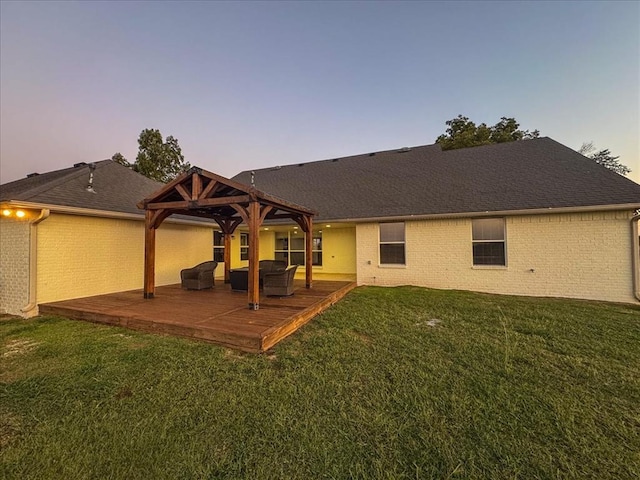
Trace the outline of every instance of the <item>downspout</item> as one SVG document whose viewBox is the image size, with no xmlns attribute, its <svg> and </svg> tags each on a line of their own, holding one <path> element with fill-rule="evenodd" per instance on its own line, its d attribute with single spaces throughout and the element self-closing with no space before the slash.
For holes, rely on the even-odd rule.
<svg viewBox="0 0 640 480">
<path fill-rule="evenodd" d="M 21 308 L 21 312 L 27 317 L 37 306 L 37 297 L 36 293 L 37 281 L 37 225 L 50 216 L 50 209 L 42 209 L 38 217 L 30 222 L 29 249 L 29 302 L 25 307 Z"/>
<path fill-rule="evenodd" d="M 635 215 L 631 218 L 632 246 L 632 253 L 633 285 L 634 295 L 636 299 L 640 301 L 640 239 L 639 234 L 640 210 L 636 210 Z"/>
</svg>

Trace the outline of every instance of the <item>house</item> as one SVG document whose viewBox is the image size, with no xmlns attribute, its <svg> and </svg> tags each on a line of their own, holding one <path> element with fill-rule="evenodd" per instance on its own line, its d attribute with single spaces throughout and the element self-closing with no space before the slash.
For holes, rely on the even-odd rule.
<svg viewBox="0 0 640 480">
<path fill-rule="evenodd" d="M 445 151 L 436 144 L 242 172 L 232 180 L 247 184 L 253 180 L 260 190 L 316 210 L 313 249 L 313 267 L 317 272 L 355 274 L 359 285 L 413 285 L 446 289 L 459 289 L 504 294 L 562 297 L 636 303 L 639 299 L 638 225 L 640 204 L 640 186 L 551 139 L 539 139 Z M 303 264 L 303 244 L 296 225 L 264 225 L 260 237 L 260 248 L 273 252 L 272 257 Z"/>
<path fill-rule="evenodd" d="M 140 199 L 164 186 L 110 160 L 105 160 L 93 164 L 79 163 L 70 168 L 41 174 L 31 174 L 26 178 L 5 184 L 0 187 L 0 312 L 28 316 L 35 315 L 40 303 L 141 288 L 143 280 L 144 240 L 144 213 L 135 205 Z M 158 249 L 160 253 L 156 265 L 156 278 L 159 285 L 178 283 L 180 269 L 211 259 L 213 230 L 211 222 L 200 219 L 175 217 L 167 220 L 158 231 Z"/>
<path fill-rule="evenodd" d="M 259 259 L 277 259 L 300 265 L 300 276 L 306 276 L 305 265 L 309 257 L 314 278 L 332 277 L 355 278 L 359 285 L 410 285 L 517 295 L 564 297 L 632 303 L 640 301 L 639 236 L 640 186 L 551 139 L 538 139 L 442 152 L 436 144 L 242 172 L 228 182 L 246 191 L 259 191 L 264 198 L 282 199 L 281 205 L 296 205 L 315 211 L 311 238 L 307 241 L 298 222 L 266 215 L 258 231 Z M 0 312 L 26 315 L 37 314 L 37 304 L 143 287 L 145 266 L 145 214 L 138 206 L 143 199 L 185 200 L 187 193 L 153 181 L 107 159 L 91 165 L 81 163 L 67 169 L 36 175 L 0 186 Z M 215 273 L 221 280 L 228 269 L 247 265 L 250 249 L 248 228 L 241 223 L 232 236 L 209 218 L 172 215 L 158 226 L 155 245 L 155 286 L 179 283 L 179 270 L 213 258 L 231 265 L 220 265 Z M 235 225 L 243 220 L 239 217 L 226 219 Z M 213 180 L 221 177 L 205 172 Z"/>
</svg>

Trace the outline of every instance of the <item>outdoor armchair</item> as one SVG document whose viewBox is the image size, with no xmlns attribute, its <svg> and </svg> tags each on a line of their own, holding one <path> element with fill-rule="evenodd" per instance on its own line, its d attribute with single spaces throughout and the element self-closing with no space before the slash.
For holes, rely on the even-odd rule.
<svg viewBox="0 0 640 480">
<path fill-rule="evenodd" d="M 268 296 L 288 296 L 294 294 L 294 276 L 298 265 L 293 265 L 282 271 L 269 273 L 265 273 L 263 280 L 263 293 Z"/>
<path fill-rule="evenodd" d="M 181 270 L 181 283 L 183 289 L 194 290 L 198 290 L 212 288 L 214 285 L 214 272 L 218 264 L 216 261 L 208 261 L 199 264 L 195 267 Z"/>
<path fill-rule="evenodd" d="M 259 260 L 259 275 L 260 287 L 263 287 L 264 276 L 269 273 L 280 272 L 284 271 L 287 267 L 287 263 L 283 261 L 273 260 Z"/>
<path fill-rule="evenodd" d="M 260 272 L 264 274 L 274 272 L 284 271 L 287 266 L 286 262 L 277 260 L 259 260 L 259 268 Z"/>
</svg>

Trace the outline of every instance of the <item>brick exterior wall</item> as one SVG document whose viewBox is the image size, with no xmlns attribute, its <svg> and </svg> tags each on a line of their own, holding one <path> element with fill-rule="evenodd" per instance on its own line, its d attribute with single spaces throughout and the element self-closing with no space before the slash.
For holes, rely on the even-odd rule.
<svg viewBox="0 0 640 480">
<path fill-rule="evenodd" d="M 21 309 L 29 303 L 29 258 L 30 246 L 29 242 L 30 234 L 29 222 L 25 220 L 18 220 L 1 218 L 0 223 L 0 313 L 5 313 L 19 315 Z"/>
<path fill-rule="evenodd" d="M 506 237 L 507 267 L 473 267 L 471 219 L 409 221 L 405 223 L 406 266 L 379 266 L 378 223 L 357 224 L 357 284 L 398 285 L 408 284 L 435 288 L 468 290 L 504 294 L 577 298 L 632 303 L 638 303 L 633 295 L 632 274 L 632 246 L 630 220 L 632 212 L 611 212 L 514 216 L 506 217 Z"/>
<path fill-rule="evenodd" d="M 38 303 L 48 302 L 142 288 L 144 271 L 144 221 L 77 216 L 52 213 L 50 217 L 38 225 L 37 298 Z M 156 285 L 180 283 L 180 270 L 212 258 L 213 233 L 211 228 L 173 224 L 165 222 L 158 229 L 156 237 Z"/>
</svg>

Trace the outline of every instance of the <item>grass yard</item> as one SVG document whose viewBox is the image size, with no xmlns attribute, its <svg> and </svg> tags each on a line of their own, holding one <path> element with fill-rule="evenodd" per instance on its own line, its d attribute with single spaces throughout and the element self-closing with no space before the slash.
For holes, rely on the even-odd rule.
<svg viewBox="0 0 640 480">
<path fill-rule="evenodd" d="M 241 354 L 208 344 L 50 317 L 1 320 L 0 477 L 8 479 L 277 479 L 568 478 L 640 478 L 640 307 L 600 303 L 512 297 L 404 287 L 390 288 L 361 287 L 265 355 Z"/>
</svg>

